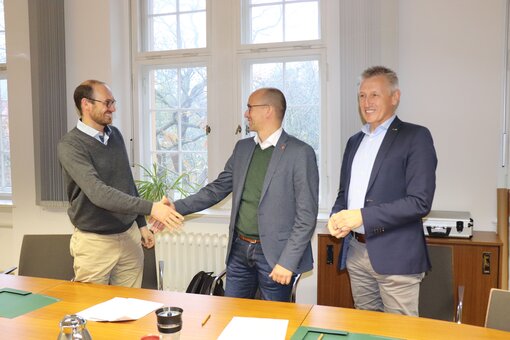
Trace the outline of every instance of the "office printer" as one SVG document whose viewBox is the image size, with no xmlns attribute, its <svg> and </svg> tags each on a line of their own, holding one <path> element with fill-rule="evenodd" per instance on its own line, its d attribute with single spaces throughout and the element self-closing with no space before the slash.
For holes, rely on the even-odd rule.
<svg viewBox="0 0 510 340">
<path fill-rule="evenodd" d="M 423 218 L 423 227 L 425 236 L 432 237 L 442 237 L 465 238 L 471 238 L 473 233 L 473 220 L 469 212 L 449 211 L 444 211 L 432 210 L 427 216 Z"/>
</svg>

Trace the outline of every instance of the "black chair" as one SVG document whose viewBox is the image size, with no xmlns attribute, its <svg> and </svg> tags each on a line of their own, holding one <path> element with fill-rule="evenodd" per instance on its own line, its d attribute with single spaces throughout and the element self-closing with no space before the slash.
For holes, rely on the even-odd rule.
<svg viewBox="0 0 510 340">
<path fill-rule="evenodd" d="M 510 315 L 509 311 L 510 301 L 510 291 L 501 289 L 491 288 L 486 317 L 485 323 L 485 327 L 490 328 L 501 330 L 505 331 L 510 332 Z"/>
<path fill-rule="evenodd" d="M 292 284 L 292 288 L 290 297 L 289 298 L 289 302 L 295 303 L 296 301 L 296 297 L 297 287 L 300 280 L 302 274 L 301 273 L 296 275 Z M 212 287 L 210 295 L 214 295 L 214 288 L 218 285 L 219 281 L 224 279 L 226 275 L 226 269 L 224 269 L 214 280 L 212 284 Z M 257 290 L 256 297 L 257 298 L 259 294 Z"/>
<path fill-rule="evenodd" d="M 70 242 L 71 234 L 55 234 L 53 235 L 24 235 L 21 248 L 19 263 L 18 275 L 27 276 L 68 280 L 74 279 L 73 258 L 70 253 Z"/>
<path fill-rule="evenodd" d="M 156 260 L 155 247 L 153 247 L 148 249 L 143 246 L 144 254 L 144 268 L 141 288 L 163 290 L 164 286 L 163 283 L 164 263 L 163 259 L 159 261 L 158 266 Z M 159 284 L 158 281 L 158 276 L 159 278 Z"/>
<path fill-rule="evenodd" d="M 424 317 L 441 320 L 450 321 L 461 323 L 463 303 L 464 286 L 454 287 L 453 272 L 453 259 L 452 248 L 448 246 L 429 245 L 428 247 L 432 268 L 426 275 L 423 280 L 420 287 L 419 306 L 419 313 L 420 317 Z M 457 290 L 458 298 L 458 304 L 454 306 L 454 298 L 455 290 Z"/>
</svg>

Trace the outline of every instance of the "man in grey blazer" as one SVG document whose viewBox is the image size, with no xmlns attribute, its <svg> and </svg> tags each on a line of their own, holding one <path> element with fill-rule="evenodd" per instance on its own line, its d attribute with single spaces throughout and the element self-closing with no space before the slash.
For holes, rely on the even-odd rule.
<svg viewBox="0 0 510 340">
<path fill-rule="evenodd" d="M 387 67 L 375 66 L 364 71 L 358 93 L 360 113 L 366 123 L 359 132 L 349 139 L 343 158 L 338 196 L 332 209 L 328 227 L 332 235 L 344 239 L 339 263 L 341 269 L 348 267 L 355 307 L 359 309 L 374 310 L 417 316 L 420 284 L 425 272 L 431 268 L 423 231 L 422 219 L 431 209 L 435 188 L 435 174 L 437 159 L 432 137 L 428 129 L 418 125 L 403 122 L 394 114 L 400 99 L 397 75 Z"/>
<path fill-rule="evenodd" d="M 295 275 L 312 269 L 313 261 L 310 241 L 314 231 L 318 210 L 318 196 L 319 180 L 317 163 L 314 151 L 310 146 L 283 131 L 282 124 L 286 108 L 286 101 L 282 92 L 274 88 L 263 88 L 255 91 L 250 95 L 245 114 L 250 130 L 258 133 L 255 137 L 241 140 L 237 143 L 231 156 L 217 179 L 207 185 L 194 195 L 174 202 L 175 209 L 183 215 L 200 211 L 216 204 L 232 192 L 232 206 L 229 230 L 229 241 L 226 259 L 227 271 L 225 295 L 234 297 L 253 298 L 258 287 L 262 300 L 289 301 L 291 287 L 290 283 Z"/>
</svg>

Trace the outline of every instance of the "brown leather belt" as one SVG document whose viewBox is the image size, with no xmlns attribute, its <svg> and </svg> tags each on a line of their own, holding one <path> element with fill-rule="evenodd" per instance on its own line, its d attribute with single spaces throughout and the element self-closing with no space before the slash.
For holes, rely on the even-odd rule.
<svg viewBox="0 0 510 340">
<path fill-rule="evenodd" d="M 365 234 L 361 234 L 356 232 L 352 232 L 354 237 L 358 242 L 362 243 L 366 243 Z"/>
<path fill-rule="evenodd" d="M 242 240 L 252 244 L 256 244 L 261 242 L 260 241 L 259 239 L 254 239 L 246 237 L 240 234 L 238 234 L 238 237 Z"/>
</svg>

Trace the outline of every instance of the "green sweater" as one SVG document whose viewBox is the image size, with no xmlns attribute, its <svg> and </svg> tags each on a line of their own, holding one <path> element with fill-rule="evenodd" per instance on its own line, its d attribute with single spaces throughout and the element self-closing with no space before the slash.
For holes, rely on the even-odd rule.
<svg viewBox="0 0 510 340">
<path fill-rule="evenodd" d="M 256 239 L 259 239 L 258 222 L 258 209 L 263 185 L 268 166 L 274 149 L 274 147 L 269 147 L 263 150 L 261 149 L 259 144 L 257 144 L 249 166 L 242 194 L 237 223 L 236 227 L 238 232 L 244 236 Z"/>
<path fill-rule="evenodd" d="M 62 137 L 58 145 L 58 157 L 64 171 L 64 177 L 70 206 L 68 212 L 72 224 L 80 230 L 100 234 L 111 234 L 122 233 L 129 229 L 135 220 L 140 228 L 146 225 L 144 215 L 149 215 L 152 208 L 152 202 L 138 198 L 138 193 L 132 175 L 124 142 L 120 131 L 114 127 L 110 126 L 112 131 L 107 145 L 102 144 L 94 138 L 75 128 Z"/>
</svg>

